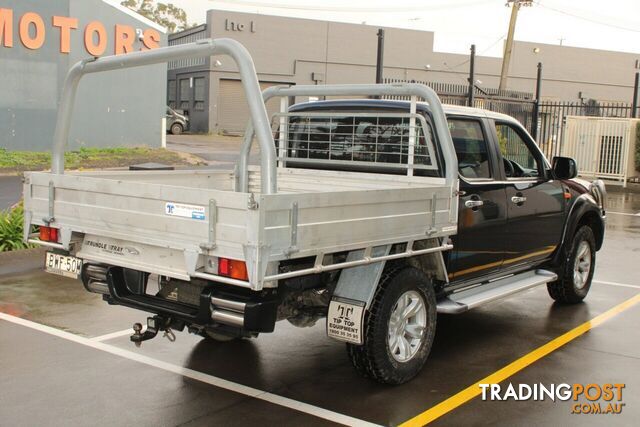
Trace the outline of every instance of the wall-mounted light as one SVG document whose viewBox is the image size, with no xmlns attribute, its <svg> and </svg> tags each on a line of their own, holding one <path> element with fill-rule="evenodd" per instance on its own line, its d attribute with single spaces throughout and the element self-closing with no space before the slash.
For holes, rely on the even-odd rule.
<svg viewBox="0 0 640 427">
<path fill-rule="evenodd" d="M 533 50 L 533 53 L 536 54 L 540 53 L 540 49 L 539 47 L 535 47 Z"/>
<path fill-rule="evenodd" d="M 215 60 L 214 64 L 215 65 L 213 66 L 218 68 L 222 66 L 222 65 L 221 61 L 217 60 Z"/>
<path fill-rule="evenodd" d="M 427 64 L 423 67 L 427 70 L 430 70 L 431 68 L 431 64 Z"/>
</svg>

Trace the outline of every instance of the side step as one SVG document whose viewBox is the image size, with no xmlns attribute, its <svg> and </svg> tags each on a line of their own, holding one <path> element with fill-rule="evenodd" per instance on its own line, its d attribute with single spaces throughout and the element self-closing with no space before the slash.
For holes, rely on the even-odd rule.
<svg viewBox="0 0 640 427">
<path fill-rule="evenodd" d="M 491 282 L 479 285 L 472 288 L 453 293 L 438 302 L 437 307 L 438 313 L 453 314 L 458 314 L 498 299 L 556 280 L 558 276 L 554 273 L 546 270 L 537 270 L 514 275 Z"/>
</svg>

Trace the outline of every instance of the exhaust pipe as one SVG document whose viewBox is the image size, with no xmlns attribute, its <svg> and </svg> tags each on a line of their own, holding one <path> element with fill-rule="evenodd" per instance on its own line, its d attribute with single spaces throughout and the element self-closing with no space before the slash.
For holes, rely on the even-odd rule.
<svg viewBox="0 0 640 427">
<path fill-rule="evenodd" d="M 110 294 L 107 282 L 107 275 L 108 267 L 94 264 L 87 264 L 83 271 L 82 278 L 84 286 L 89 292 L 106 295 Z"/>
<path fill-rule="evenodd" d="M 99 294 L 108 295 L 110 294 L 108 286 L 108 284 L 106 283 L 92 280 L 88 280 L 90 281 L 86 284 L 86 288 L 91 292 Z"/>
<path fill-rule="evenodd" d="M 215 322 L 240 328 L 244 327 L 244 314 L 246 307 L 245 303 L 223 299 L 216 297 L 211 297 L 211 317 Z"/>
</svg>

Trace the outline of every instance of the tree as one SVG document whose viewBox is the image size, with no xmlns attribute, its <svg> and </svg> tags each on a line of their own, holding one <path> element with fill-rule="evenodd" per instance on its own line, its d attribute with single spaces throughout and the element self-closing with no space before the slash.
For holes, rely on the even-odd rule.
<svg viewBox="0 0 640 427">
<path fill-rule="evenodd" d="M 182 9 L 170 3 L 157 3 L 153 0 L 124 0 L 120 4 L 163 26 L 170 32 L 181 31 L 190 28 L 187 18 L 186 12 Z"/>
</svg>

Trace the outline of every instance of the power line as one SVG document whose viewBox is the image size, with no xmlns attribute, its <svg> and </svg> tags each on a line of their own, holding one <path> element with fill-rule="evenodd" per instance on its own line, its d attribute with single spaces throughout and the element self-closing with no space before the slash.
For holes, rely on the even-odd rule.
<svg viewBox="0 0 640 427">
<path fill-rule="evenodd" d="M 317 11 L 347 13 L 396 13 L 422 11 L 427 11 L 442 10 L 460 8 L 484 4 L 493 2 L 493 0 L 466 0 L 454 3 L 450 1 L 441 1 L 435 4 L 419 6 L 405 6 L 381 7 L 377 8 L 369 7 L 340 7 L 322 6 L 300 5 L 281 3 L 265 3 L 253 1 L 235 0 L 209 0 L 218 3 L 224 3 L 239 6 L 272 8 L 277 9 L 285 9 L 303 11 Z"/>
<path fill-rule="evenodd" d="M 478 53 L 477 52 L 477 56 L 481 56 L 485 53 L 487 52 L 494 47 L 498 43 L 506 38 L 506 34 L 501 36 L 494 42 L 486 48 Z M 470 57 L 462 62 L 453 66 L 449 66 L 446 62 L 442 63 L 450 70 L 453 71 L 457 68 L 466 64 L 470 62 Z"/>
<path fill-rule="evenodd" d="M 549 6 L 542 4 L 540 0 L 535 0 L 535 3 L 539 6 L 548 10 L 568 16 L 578 19 L 597 24 L 614 28 L 621 30 L 627 31 L 634 32 L 638 33 L 640 30 L 633 28 L 622 26 L 601 21 L 591 18 L 584 16 L 579 15 L 559 9 Z"/>
</svg>

